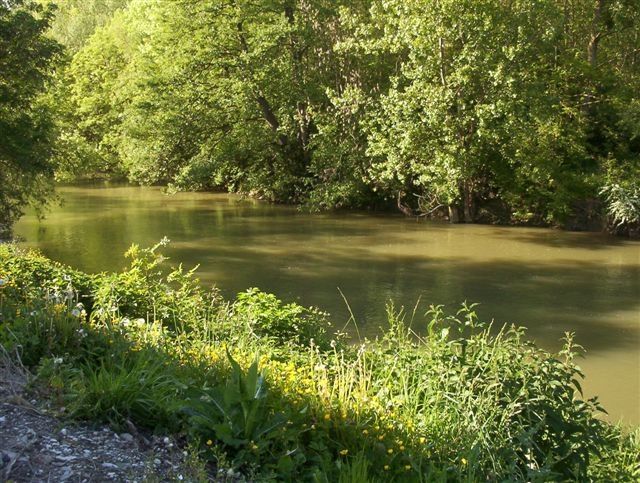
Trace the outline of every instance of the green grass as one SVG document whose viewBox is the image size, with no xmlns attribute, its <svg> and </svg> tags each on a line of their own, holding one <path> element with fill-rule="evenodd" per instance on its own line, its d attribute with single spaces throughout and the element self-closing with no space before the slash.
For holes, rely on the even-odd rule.
<svg viewBox="0 0 640 483">
<path fill-rule="evenodd" d="M 286 303 L 252 288 L 231 302 L 201 288 L 193 274 L 180 269 L 164 277 L 157 248 L 130 251 L 132 267 L 123 273 L 90 277 L 10 245 L 0 246 L 0 342 L 37 370 L 48 393 L 70 409 L 73 417 L 125 426 L 129 423 L 184 436 L 206 461 L 231 466 L 256 479 L 286 481 L 636 481 L 640 476 L 640 439 L 638 430 L 627 431 L 602 421 L 597 400 L 584 400 L 579 389 L 582 375 L 573 360 L 581 350 L 568 334 L 564 349 L 558 355 L 545 352 L 526 340 L 523 328 L 489 326 L 478 319 L 471 304 L 450 315 L 437 305 L 423 315 L 413 312 L 411 324 L 422 325 L 420 338 L 409 328 L 403 311 L 388 307 L 389 330 L 376 340 L 352 344 L 342 336 L 335 336 L 325 313 Z"/>
</svg>

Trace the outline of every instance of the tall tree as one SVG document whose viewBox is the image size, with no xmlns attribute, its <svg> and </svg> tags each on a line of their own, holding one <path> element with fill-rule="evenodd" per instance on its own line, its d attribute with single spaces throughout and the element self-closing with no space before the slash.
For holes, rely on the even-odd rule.
<svg viewBox="0 0 640 483">
<path fill-rule="evenodd" d="M 75 53 L 83 47 L 87 40 L 97 29 L 109 23 L 115 12 L 126 7 L 130 0 L 38 0 L 43 6 L 55 5 L 55 16 L 51 22 L 49 33 L 53 38 L 65 46 L 66 50 L 71 53 Z"/>
<path fill-rule="evenodd" d="M 27 0 L 4 0 L 0 5 L 0 231 L 8 232 L 12 224 L 22 213 L 25 206 L 29 204 L 41 206 L 51 197 L 54 167 L 51 160 L 54 131 L 50 111 L 40 97 L 53 73 L 55 61 L 61 52 L 60 44 L 44 36 L 52 16 L 52 10 L 43 8 Z"/>
</svg>

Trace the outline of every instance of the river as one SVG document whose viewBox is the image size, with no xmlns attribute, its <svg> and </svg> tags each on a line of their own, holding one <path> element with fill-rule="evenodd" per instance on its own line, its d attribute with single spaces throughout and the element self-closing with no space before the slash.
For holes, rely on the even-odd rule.
<svg viewBox="0 0 640 483">
<path fill-rule="evenodd" d="M 227 297 L 251 287 L 258 287 L 283 299 L 316 306 L 331 313 L 336 326 L 345 325 L 350 313 L 340 291 L 348 302 L 362 334 L 373 335 L 384 323 L 385 304 L 389 299 L 411 311 L 419 299 L 418 314 L 423 314 L 430 304 L 444 304 L 454 311 L 462 301 L 477 302 L 480 316 L 501 323 L 516 323 L 528 327 L 528 336 L 547 349 L 556 350 L 565 331 L 573 331 L 587 352 L 580 364 L 587 376 L 583 386 L 587 395 L 597 394 L 613 420 L 640 425 L 640 243 L 591 233 L 574 233 L 548 229 L 463 225 L 418 221 L 397 216 L 355 212 L 332 214 L 308 214 L 288 206 L 277 206 L 225 194 L 195 193 L 164 194 L 159 187 L 101 186 L 58 187 L 64 203 L 53 208 L 42 222 L 32 212 L 21 218 L 15 230 L 24 245 L 38 247 L 49 257 L 89 272 L 120 269 L 127 265 L 122 255 L 132 243 L 150 247 L 165 235 L 172 241 L 163 253 L 188 267 L 200 264 L 198 274 L 203 283 L 218 286 Z M 422 322 L 416 319 L 417 332 Z"/>
</svg>

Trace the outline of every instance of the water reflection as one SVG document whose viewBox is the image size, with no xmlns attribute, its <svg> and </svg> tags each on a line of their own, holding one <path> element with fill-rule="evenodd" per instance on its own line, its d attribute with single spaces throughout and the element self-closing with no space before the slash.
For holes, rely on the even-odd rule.
<svg viewBox="0 0 640 483">
<path fill-rule="evenodd" d="M 584 364 L 588 376 L 586 389 L 601 394 L 604 403 L 615 416 L 640 423 L 640 244 L 599 235 L 539 229 L 454 225 L 418 222 L 400 217 L 355 213 L 328 215 L 308 215 L 289 207 L 268 205 L 225 195 L 191 193 L 166 196 L 157 188 L 117 187 L 67 187 L 59 189 L 66 201 L 41 222 L 29 215 L 17 225 L 17 233 L 25 238 L 27 244 L 40 247 L 48 256 L 88 271 L 117 270 L 127 265 L 121 254 L 133 243 L 150 246 L 166 235 L 173 241 L 166 253 L 186 266 L 200 264 L 199 276 L 205 283 L 218 285 L 228 296 L 254 285 L 284 298 L 318 306 L 332 313 L 337 324 L 347 322 L 349 312 L 337 288 L 343 291 L 358 321 L 362 333 L 373 335 L 384 322 L 384 305 L 388 299 L 412 308 L 420 297 L 423 313 L 431 302 L 455 306 L 465 300 L 480 302 L 479 313 L 500 323 L 514 322 L 529 326 L 529 335 L 549 349 L 557 349 L 564 331 L 573 331 L 590 353 Z M 622 382 L 613 388 L 611 374 Z"/>
</svg>

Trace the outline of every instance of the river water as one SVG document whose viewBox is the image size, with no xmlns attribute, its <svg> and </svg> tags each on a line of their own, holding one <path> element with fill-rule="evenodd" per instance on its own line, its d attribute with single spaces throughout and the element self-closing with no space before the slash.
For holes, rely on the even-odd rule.
<svg viewBox="0 0 640 483">
<path fill-rule="evenodd" d="M 587 395 L 597 394 L 613 420 L 640 424 L 640 243 L 591 233 L 574 233 L 545 229 L 430 223 L 396 216 L 354 212 L 335 214 L 307 214 L 287 206 L 276 206 L 224 194 L 196 193 L 163 194 L 159 188 L 102 185 L 58 188 L 64 204 L 54 207 L 43 222 L 30 213 L 21 219 L 15 229 L 26 245 L 40 248 L 47 256 L 88 272 L 122 269 L 127 264 L 122 255 L 132 243 L 150 247 L 166 235 L 172 242 L 163 252 L 187 267 L 199 264 L 198 276 L 206 284 L 218 286 L 227 297 L 251 287 L 258 287 L 288 301 L 317 306 L 331 313 L 336 326 L 346 324 L 350 315 L 342 293 L 355 317 L 361 334 L 372 335 L 384 324 L 385 303 L 391 299 L 411 312 L 419 299 L 418 314 L 423 314 L 430 304 L 446 304 L 453 312 L 462 301 L 478 302 L 480 317 L 500 323 L 516 323 L 528 327 L 528 335 L 547 350 L 558 350 L 564 331 L 573 331 L 587 352 L 580 364 L 587 376 L 583 386 Z M 420 331 L 421 319 L 416 317 L 416 330 Z"/>
</svg>

